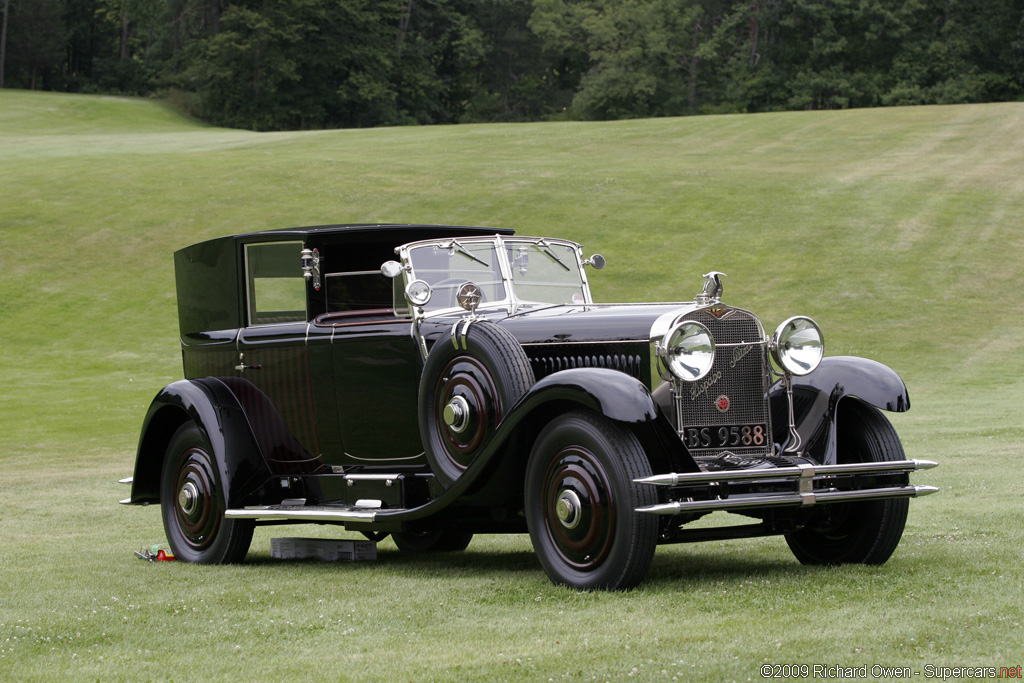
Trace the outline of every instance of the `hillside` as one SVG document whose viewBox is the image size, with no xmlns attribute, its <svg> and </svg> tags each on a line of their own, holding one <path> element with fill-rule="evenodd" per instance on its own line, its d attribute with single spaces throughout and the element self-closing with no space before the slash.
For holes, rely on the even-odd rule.
<svg viewBox="0 0 1024 683">
<path fill-rule="evenodd" d="M 198 127 L 156 103 L 140 100 L 6 92 L 0 95 L 0 207 L 3 313 L 13 338 L 2 353 L 18 354 L 20 343 L 57 360 L 79 352 L 94 366 L 110 353 L 140 354 L 159 383 L 177 374 L 171 252 L 194 241 L 237 231 L 350 221 L 412 221 L 512 226 L 520 232 L 573 237 L 606 254 L 612 266 L 593 280 L 601 300 L 677 300 L 691 298 L 703 272 L 713 268 L 727 272 L 728 299 L 761 312 L 768 325 L 799 310 L 821 320 L 831 352 L 874 356 L 900 369 L 912 383 L 938 388 L 955 374 L 959 385 L 1011 381 L 1020 371 L 1021 280 L 1019 216 L 1024 215 L 1024 105 L 1007 104 L 704 117 L 599 123 L 491 125 L 263 134 Z M 39 340 L 41 326 L 57 338 Z"/>
<path fill-rule="evenodd" d="M 920 480 L 944 490 L 913 505 L 906 544 L 882 571 L 893 596 L 857 594 L 870 577 L 859 570 L 836 570 L 813 599 L 868 599 L 871 610 L 886 610 L 890 599 L 909 608 L 883 627 L 862 616 L 850 626 L 869 652 L 843 651 L 849 660 L 904 662 L 920 654 L 955 663 L 1004 663 L 1010 653 L 999 644 L 1020 642 L 1021 607 L 1008 605 L 1021 574 L 1001 565 L 1001 553 L 1020 544 L 1020 478 L 1003 475 L 1016 468 L 1024 437 L 1019 411 L 1024 402 L 1024 229 L 1024 103 L 722 116 L 592 123 L 505 124 L 261 134 L 199 126 L 152 101 L 0 91 L 0 415 L 0 462 L 5 468 L 0 569 L 13 587 L 0 595 L 0 649 L 16 619 L 31 618 L 58 633 L 73 628 L 30 588 L 38 582 L 82 581 L 53 598 L 66 608 L 99 596 L 156 590 L 144 576 L 129 571 L 126 587 L 106 588 L 108 576 L 128 566 L 132 543 L 162 534 L 158 513 L 129 515 L 112 503 L 126 493 L 112 482 L 130 474 L 139 426 L 152 395 L 181 374 L 172 266 L 172 251 L 202 239 L 248 230 L 355 221 L 437 222 L 515 227 L 518 232 L 574 238 L 606 256 L 610 266 L 591 278 L 599 301 L 681 300 L 692 299 L 708 269 L 725 271 L 726 302 L 757 311 L 769 329 L 797 312 L 812 316 L 823 326 L 827 353 L 865 355 L 898 369 L 910 388 L 913 410 L 894 419 L 910 457 L 938 459 L 943 465 Z M 750 644 L 764 624 L 744 622 L 743 605 L 700 604 L 656 566 L 652 588 L 634 597 L 650 613 L 666 599 L 679 609 L 725 609 L 704 628 L 728 626 L 751 635 L 715 645 L 699 639 L 687 645 L 707 657 L 737 656 L 730 675 L 745 678 L 769 657 L 826 653 L 830 619 L 805 613 L 807 597 L 795 597 L 810 575 L 767 541 L 667 550 L 666 566 L 694 572 L 711 595 L 718 580 L 737 585 L 760 565 L 746 550 L 767 552 L 775 606 L 805 614 L 810 623 L 782 625 L 782 650 Z M 511 624 L 506 601 L 471 608 L 499 634 L 481 650 L 494 656 L 506 637 L 543 660 L 537 627 Z M 272 564 L 224 571 L 259 595 L 284 582 L 278 593 L 298 594 L 304 578 L 346 571 L 305 565 L 285 581 Z M 459 569 L 489 583 L 522 548 L 484 545 L 482 567 Z M 551 593 L 526 554 L 508 591 Z M 42 676 L 56 656 L 39 649 L 0 651 Z M 135 649 L 128 627 L 102 622 L 103 631 L 117 633 L 110 660 L 127 661 Z M 625 597 L 575 598 L 558 592 L 568 610 L 578 603 L 615 615 Z M 928 624 L 912 610 L 914 590 L 928 591 L 944 604 Z M 81 571 L 53 561 L 61 544 L 87 547 Z M 443 579 L 391 564 L 417 594 Z M 176 655 L 166 653 L 141 670 L 143 678 L 161 677 Z M 179 651 L 185 652 L 203 626 L 181 625 Z M 157 590 L 156 605 L 183 599 L 173 583 Z M 440 589 L 457 603 L 461 584 L 445 575 Z M 196 597 L 216 604 L 219 588 L 208 585 Z M 210 636 L 227 652 L 236 631 Z M 262 628 L 251 616 L 233 614 L 255 633 Z M 629 654 L 606 656 L 629 672 Z M 701 574 L 701 562 L 686 557 L 705 558 L 719 573 Z M 93 657 L 92 678 L 111 676 Z M 361 633 L 355 642 L 372 648 L 372 633 Z M 647 639 L 646 656 L 656 661 L 658 648 Z M 921 652 L 927 633 L 939 650 Z M 428 654 L 435 646 L 426 641 L 411 650 Z M 594 642 L 611 642 L 615 632 L 601 632 Z M 238 676 L 225 659 L 220 676 Z M 464 673 L 490 670 L 475 660 Z M 918 645 L 896 645 L 909 632 Z M 650 626 L 668 644 L 672 633 Z"/>
</svg>

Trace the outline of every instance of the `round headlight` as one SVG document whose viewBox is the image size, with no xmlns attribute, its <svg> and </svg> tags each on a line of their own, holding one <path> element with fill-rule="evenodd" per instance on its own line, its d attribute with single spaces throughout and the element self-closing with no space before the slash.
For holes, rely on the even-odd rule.
<svg viewBox="0 0 1024 683">
<path fill-rule="evenodd" d="M 430 300 L 432 291 L 429 285 L 424 280 L 415 280 L 407 285 L 405 292 L 407 297 L 412 304 L 418 306 L 423 306 Z"/>
<path fill-rule="evenodd" d="M 772 338 L 771 348 L 774 359 L 781 368 L 794 375 L 805 375 L 816 369 L 823 357 L 823 338 L 821 330 L 815 322 L 809 318 L 799 316 L 788 319 L 777 328 Z"/>
<path fill-rule="evenodd" d="M 701 379 L 711 370 L 715 356 L 715 344 L 710 332 L 704 325 L 693 321 L 686 321 L 674 327 L 666 337 L 666 343 L 660 349 L 661 356 L 665 365 L 674 376 L 684 381 L 691 382 Z"/>
</svg>

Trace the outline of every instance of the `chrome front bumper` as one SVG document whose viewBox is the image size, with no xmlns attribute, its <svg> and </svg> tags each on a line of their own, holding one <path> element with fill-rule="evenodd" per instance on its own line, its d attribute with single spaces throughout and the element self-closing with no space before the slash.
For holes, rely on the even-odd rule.
<svg viewBox="0 0 1024 683">
<path fill-rule="evenodd" d="M 670 502 L 636 508 L 637 512 L 664 515 L 711 511 L 811 505 L 861 500 L 920 497 L 938 491 L 938 487 L 903 484 L 886 486 L 858 486 L 858 480 L 874 476 L 906 475 L 910 472 L 936 467 L 938 463 L 927 460 L 903 460 L 887 462 L 815 466 L 809 464 L 761 469 L 662 474 L 633 480 L 637 483 L 670 488 Z M 769 491 L 746 492 L 751 484 Z"/>
</svg>

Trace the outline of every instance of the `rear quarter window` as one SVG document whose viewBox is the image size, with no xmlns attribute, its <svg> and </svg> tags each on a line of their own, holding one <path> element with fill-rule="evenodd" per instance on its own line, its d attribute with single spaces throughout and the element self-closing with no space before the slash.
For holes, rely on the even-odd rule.
<svg viewBox="0 0 1024 683">
<path fill-rule="evenodd" d="M 302 242 L 290 242 L 255 244 L 246 245 L 246 257 L 248 320 L 250 325 L 261 325 L 294 322 L 306 320 L 306 302 L 305 279 L 301 267 L 300 255 Z"/>
</svg>

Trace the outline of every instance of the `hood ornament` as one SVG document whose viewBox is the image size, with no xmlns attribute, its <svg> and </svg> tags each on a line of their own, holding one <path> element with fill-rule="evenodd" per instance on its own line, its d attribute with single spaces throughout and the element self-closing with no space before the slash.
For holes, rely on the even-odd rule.
<svg viewBox="0 0 1024 683">
<path fill-rule="evenodd" d="M 695 297 L 695 303 L 702 305 L 708 305 L 720 302 L 724 289 L 721 278 L 727 275 L 719 271 L 711 271 L 703 275 L 705 279 L 702 292 Z"/>
</svg>

